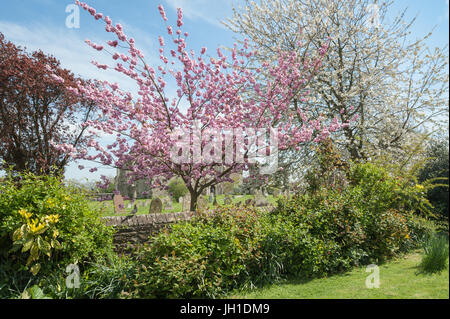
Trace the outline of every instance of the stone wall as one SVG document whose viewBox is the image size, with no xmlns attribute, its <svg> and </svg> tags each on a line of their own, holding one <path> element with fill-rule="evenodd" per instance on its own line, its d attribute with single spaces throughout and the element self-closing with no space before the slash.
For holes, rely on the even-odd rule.
<svg viewBox="0 0 450 319">
<path fill-rule="evenodd" d="M 172 223 L 190 220 L 193 216 L 193 212 L 180 212 L 176 213 L 154 214 L 128 216 L 103 217 L 103 219 L 106 225 L 115 227 L 116 232 L 114 236 L 114 244 L 118 250 L 123 250 L 129 245 L 141 244 L 149 241 L 149 237 L 155 235 L 167 226 L 169 227 Z"/>
</svg>

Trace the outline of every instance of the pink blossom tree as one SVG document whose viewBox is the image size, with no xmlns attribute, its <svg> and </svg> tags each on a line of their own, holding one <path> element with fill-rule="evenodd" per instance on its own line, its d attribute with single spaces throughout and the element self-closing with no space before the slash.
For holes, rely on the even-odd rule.
<svg viewBox="0 0 450 319">
<path fill-rule="evenodd" d="M 246 40 L 241 48 L 236 43 L 229 57 L 217 49 L 217 57 L 207 56 L 205 46 L 198 53 L 187 49 L 188 34 L 182 32 L 183 14 L 181 9 L 177 9 L 176 29 L 167 24 L 167 17 L 163 7 L 159 4 L 158 9 L 166 25 L 170 45 L 166 44 L 166 39 L 159 36 L 160 65 L 155 68 L 146 63 L 143 53 L 135 45 L 135 40 L 126 35 L 121 24 L 114 25 L 111 19 L 84 3 L 76 1 L 79 6 L 86 10 L 96 19 L 104 22 L 106 31 L 116 37 L 104 46 L 87 40 L 87 44 L 99 51 L 107 51 L 113 59 L 113 65 L 105 65 L 92 61 L 100 69 L 113 69 L 135 81 L 138 89 L 138 97 L 120 89 L 117 84 L 104 81 L 68 88 L 72 92 L 89 97 L 100 109 L 100 117 L 85 124 L 91 129 L 115 135 L 116 140 L 105 148 L 92 138 L 88 144 L 90 150 L 76 151 L 68 145 L 59 145 L 60 148 L 72 154 L 75 159 L 83 159 L 127 170 L 130 181 L 145 179 L 151 181 L 153 186 L 161 187 L 173 176 L 182 177 L 191 195 L 191 211 L 195 210 L 199 195 L 210 186 L 230 180 L 230 174 L 244 170 L 256 164 L 249 155 L 251 144 L 251 133 L 259 129 L 273 129 L 277 134 L 277 148 L 300 147 L 304 142 L 321 140 L 347 123 L 341 123 L 336 119 L 327 123 L 322 119 L 310 121 L 307 116 L 307 110 L 298 107 L 295 113 L 290 113 L 289 105 L 293 99 L 307 99 L 308 93 L 304 88 L 321 65 L 321 61 L 326 52 L 326 44 L 319 49 L 319 58 L 306 59 L 302 63 L 295 52 L 279 52 L 279 60 L 274 64 L 263 63 L 258 67 L 249 65 L 249 60 L 256 52 L 250 50 Z M 233 135 L 228 141 L 232 148 L 232 158 L 226 158 L 227 139 L 225 131 L 230 129 L 243 131 L 244 142 L 242 148 L 238 138 Z M 178 149 L 180 137 L 187 141 L 189 161 L 180 161 L 179 155 L 185 151 Z M 262 71 L 272 74 L 271 81 L 260 81 Z M 168 88 L 173 83 L 177 93 L 169 97 Z M 274 151 L 263 145 L 263 153 L 269 154 Z M 219 140 L 215 148 L 210 146 L 213 139 Z M 302 118 L 302 126 L 298 126 L 298 117 Z M 196 144 L 197 133 L 201 134 Z"/>
</svg>

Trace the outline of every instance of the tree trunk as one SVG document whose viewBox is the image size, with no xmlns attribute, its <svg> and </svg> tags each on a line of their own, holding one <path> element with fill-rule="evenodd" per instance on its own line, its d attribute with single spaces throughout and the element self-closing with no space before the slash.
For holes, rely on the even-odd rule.
<svg viewBox="0 0 450 319">
<path fill-rule="evenodd" d="M 200 194 L 193 190 L 190 190 L 191 201 L 190 202 L 190 210 L 191 212 L 195 212 L 197 207 L 197 202 L 199 195 Z"/>
</svg>

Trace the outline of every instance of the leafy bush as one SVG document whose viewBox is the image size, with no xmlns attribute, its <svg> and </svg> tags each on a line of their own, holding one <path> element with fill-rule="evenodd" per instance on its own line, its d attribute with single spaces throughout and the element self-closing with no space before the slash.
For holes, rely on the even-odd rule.
<svg viewBox="0 0 450 319">
<path fill-rule="evenodd" d="M 237 287 L 252 287 L 275 281 L 285 274 L 303 272 L 307 273 L 316 269 L 322 254 L 319 241 L 310 237 L 305 229 L 295 228 L 292 224 L 272 221 L 267 214 L 252 208 L 223 207 L 216 210 L 212 216 L 200 216 L 191 222 L 173 225 L 170 233 L 163 232 L 153 239 L 152 245 L 145 248 L 141 253 L 139 262 L 140 266 L 135 284 L 129 288 L 134 297 L 155 298 L 173 298 L 216 297 Z"/>
<path fill-rule="evenodd" d="M 173 200 L 178 203 L 180 197 L 182 197 L 189 192 L 185 184 L 182 180 L 178 179 L 174 179 L 169 183 L 168 188 L 169 194 L 171 195 Z"/>
<path fill-rule="evenodd" d="M 7 175 L 0 184 L 0 264 L 8 263 L 9 275 L 23 278 L 17 288 L 24 287 L 29 281 L 36 282 L 48 275 L 63 271 L 68 264 L 78 264 L 82 268 L 86 261 L 94 261 L 111 252 L 112 248 L 112 229 L 101 222 L 99 212 L 90 210 L 84 194 L 78 190 L 64 186 L 58 177 L 50 176 L 35 176 L 28 173 L 24 173 L 18 176 Z M 29 272 L 28 276 L 24 274 L 19 276 L 22 272 Z"/>
<path fill-rule="evenodd" d="M 448 240 L 446 236 L 442 235 L 435 235 L 426 241 L 423 247 L 424 251 L 421 262 L 420 267 L 423 272 L 430 273 L 440 272 L 448 267 L 448 261 L 449 253 Z"/>
<path fill-rule="evenodd" d="M 246 266 L 254 259 L 258 258 L 257 245 L 262 226 L 257 217 L 257 212 L 253 209 L 234 210 L 230 208 L 223 208 L 218 210 L 213 218 L 200 217 L 189 223 L 182 223 L 173 225 L 170 233 L 164 232 L 155 237 L 151 246 L 145 248 L 141 253 L 139 273 L 137 282 L 133 288 L 135 294 L 140 297 L 168 298 L 216 296 L 230 288 L 250 280 Z"/>
<path fill-rule="evenodd" d="M 427 211 L 430 206 L 420 185 L 410 183 L 403 179 L 390 176 L 387 171 L 380 167 L 370 163 L 352 165 L 347 174 L 349 181 L 348 185 L 342 189 L 330 189 L 326 187 L 316 188 L 303 194 L 298 194 L 291 199 L 279 201 L 278 208 L 272 213 L 280 218 L 292 220 L 297 225 L 307 225 L 309 232 L 322 240 L 332 240 L 339 245 L 343 256 L 349 257 L 353 264 L 381 261 L 398 253 L 416 246 L 419 239 L 434 232 L 434 226 L 424 218 L 417 216 L 419 212 Z M 342 260 L 342 267 L 346 267 L 346 262 Z"/>
<path fill-rule="evenodd" d="M 432 142 L 427 151 L 428 160 L 420 171 L 419 176 L 419 181 L 422 183 L 430 180 L 435 187 L 432 188 L 427 191 L 427 197 L 434 207 L 438 217 L 448 221 L 449 213 L 449 189 L 448 185 L 449 173 L 449 152 L 448 135 L 447 137 L 443 137 L 439 140 Z"/>
<path fill-rule="evenodd" d="M 144 248 L 139 257 L 135 283 L 127 287 L 133 297 L 162 298 L 216 297 L 236 288 L 250 288 L 287 277 L 307 278 L 320 277 L 347 270 L 355 265 L 379 262 L 417 246 L 420 239 L 429 236 L 434 230 L 434 225 L 423 217 L 417 216 L 415 207 L 427 204 L 420 187 L 396 180 L 381 168 L 370 164 L 359 164 L 348 170 L 349 181 L 345 187 L 337 189 L 318 188 L 291 198 L 279 200 L 277 209 L 269 213 L 250 208 L 229 206 L 218 208 L 214 213 L 197 216 L 193 221 L 173 225 L 170 232 L 166 231 L 153 238 L 152 245 Z"/>
<path fill-rule="evenodd" d="M 425 186 L 415 183 L 407 177 L 397 176 L 391 176 L 387 170 L 380 166 L 370 163 L 358 164 L 352 166 L 350 171 L 349 178 L 351 183 L 351 187 L 358 187 L 361 191 L 361 196 L 367 199 L 360 203 L 364 205 L 370 210 L 379 212 L 388 209 L 395 209 L 405 212 L 409 211 L 426 215 L 431 215 L 433 207 L 425 197 Z"/>
</svg>

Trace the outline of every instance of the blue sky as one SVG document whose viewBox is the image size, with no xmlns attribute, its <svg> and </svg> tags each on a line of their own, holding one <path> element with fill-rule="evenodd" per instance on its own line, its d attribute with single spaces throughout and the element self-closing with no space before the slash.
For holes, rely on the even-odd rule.
<svg viewBox="0 0 450 319">
<path fill-rule="evenodd" d="M 101 72 L 89 62 L 93 59 L 103 62 L 110 62 L 109 56 L 97 52 L 83 43 L 86 38 L 100 44 L 110 39 L 110 35 L 104 31 L 103 24 L 95 21 L 88 13 L 81 11 L 80 29 L 68 29 L 65 24 L 67 16 L 66 7 L 75 1 L 67 0 L 25 0 L 19 1 L 1 0 L 0 19 L 0 32 L 4 33 L 7 39 L 30 50 L 40 49 L 58 58 L 64 67 L 83 77 L 105 79 L 121 84 L 122 88 L 133 90 L 133 83 L 113 72 Z M 233 46 L 235 35 L 219 22 L 232 15 L 232 7 L 243 3 L 239 0 L 121 0 L 91 0 L 86 2 L 98 11 L 110 16 L 114 23 L 121 22 L 127 34 L 135 38 L 137 47 L 142 48 L 149 62 L 158 56 L 158 35 L 165 35 L 165 28 L 156 6 L 161 3 L 165 8 L 171 26 L 176 23 L 176 7 L 182 7 L 184 12 L 184 31 L 189 32 L 189 46 L 197 51 L 203 46 L 213 50 L 220 46 Z M 399 10 L 405 6 L 409 7 L 409 17 L 418 16 L 412 36 L 422 37 L 434 27 L 434 33 L 428 43 L 430 47 L 448 45 L 449 37 L 448 31 L 449 27 L 448 0 L 395 0 L 394 8 Z M 97 180 L 101 174 L 114 176 L 116 171 L 110 169 L 101 169 L 95 173 L 90 173 L 86 170 L 80 171 L 74 163 L 67 169 L 66 178 Z"/>
</svg>

